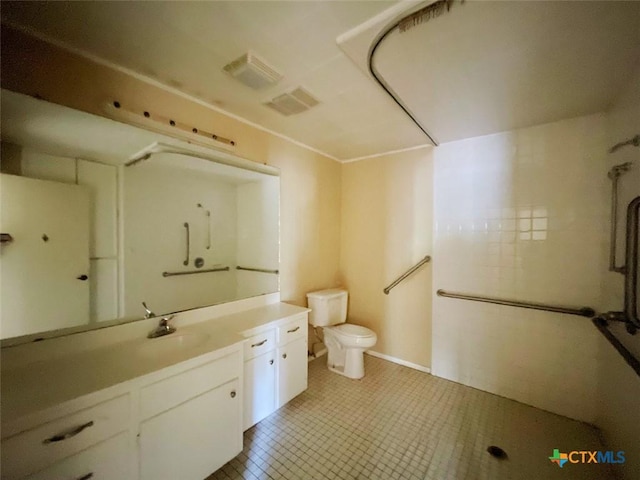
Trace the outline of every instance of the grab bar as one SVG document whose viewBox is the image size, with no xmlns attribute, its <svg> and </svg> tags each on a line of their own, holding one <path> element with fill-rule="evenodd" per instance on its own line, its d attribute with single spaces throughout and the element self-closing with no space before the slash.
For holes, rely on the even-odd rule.
<svg viewBox="0 0 640 480">
<path fill-rule="evenodd" d="M 190 223 L 186 222 L 182 225 L 185 227 L 186 231 L 186 257 L 183 263 L 185 266 L 189 264 L 190 254 L 190 229 L 189 224 Z"/>
<path fill-rule="evenodd" d="M 638 317 L 637 304 L 638 263 L 638 256 L 639 246 L 638 231 L 640 224 L 640 195 L 630 202 L 627 211 L 626 240 L 625 265 L 625 282 L 624 309 L 627 320 L 636 328 L 640 327 L 640 318 Z"/>
<path fill-rule="evenodd" d="M 632 145 L 637 147 L 640 146 L 640 134 L 639 134 L 625 141 L 620 142 L 616 144 L 612 147 L 610 148 L 609 153 L 612 153 L 621 148 L 628 145 Z"/>
<path fill-rule="evenodd" d="M 165 277 L 195 274 L 212 272 L 229 271 L 230 269 L 227 265 L 227 267 L 207 269 L 194 270 L 177 272 L 163 272 L 161 276 Z"/>
<path fill-rule="evenodd" d="M 249 271 L 273 274 L 279 274 L 279 270 L 275 269 L 269 269 L 251 268 L 247 267 L 237 266 L 236 269 L 239 270 Z"/>
<path fill-rule="evenodd" d="M 617 350 L 627 363 L 635 372 L 640 377 L 640 362 L 615 336 L 608 328 L 608 324 L 606 320 L 600 317 L 596 317 L 591 320 L 596 327 L 616 350 Z"/>
<path fill-rule="evenodd" d="M 608 173 L 608 177 L 612 180 L 611 203 L 611 219 L 610 236 L 609 271 L 617 272 L 624 274 L 626 270 L 625 266 L 617 267 L 616 264 L 617 232 L 617 224 L 618 196 L 617 194 L 619 178 L 625 173 L 629 171 L 632 166 L 632 162 L 628 162 L 614 166 Z"/>
<path fill-rule="evenodd" d="M 523 308 L 581 316 L 590 318 L 596 315 L 595 310 L 589 307 L 574 308 L 568 307 L 548 305 L 534 302 L 527 302 L 504 299 L 500 299 L 492 297 L 487 297 L 449 292 L 440 289 L 436 292 L 438 296 L 489 303 Z"/>
<path fill-rule="evenodd" d="M 427 255 L 414 266 L 407 271 L 390 284 L 390 285 L 383 289 L 383 292 L 388 295 L 391 290 L 409 276 L 417 270 L 423 265 L 427 263 L 431 260 L 431 257 Z"/>
</svg>

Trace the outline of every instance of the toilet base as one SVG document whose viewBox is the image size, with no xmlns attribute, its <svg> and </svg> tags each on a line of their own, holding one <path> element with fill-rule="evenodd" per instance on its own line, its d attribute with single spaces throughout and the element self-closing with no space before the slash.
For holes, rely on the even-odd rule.
<svg viewBox="0 0 640 480">
<path fill-rule="evenodd" d="M 333 360 L 330 350 L 327 361 L 327 368 L 331 371 L 352 379 L 360 379 L 364 377 L 364 359 L 363 357 L 364 349 L 353 348 L 343 349 L 344 359 L 344 365 L 336 365 L 330 360 Z"/>
</svg>

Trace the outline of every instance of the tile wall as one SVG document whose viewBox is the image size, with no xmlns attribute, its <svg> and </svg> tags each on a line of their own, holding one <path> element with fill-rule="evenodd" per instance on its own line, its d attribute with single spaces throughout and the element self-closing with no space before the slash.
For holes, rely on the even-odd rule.
<svg viewBox="0 0 640 480">
<path fill-rule="evenodd" d="M 441 145 L 434 151 L 434 288 L 468 293 L 571 306 L 590 306 L 598 310 L 603 303 L 601 281 L 607 260 L 609 189 L 605 156 L 605 115 L 600 114 Z M 561 314 L 542 312 L 434 296 L 432 372 L 436 375 L 580 420 L 593 421 L 598 334 L 588 319 Z"/>
</svg>

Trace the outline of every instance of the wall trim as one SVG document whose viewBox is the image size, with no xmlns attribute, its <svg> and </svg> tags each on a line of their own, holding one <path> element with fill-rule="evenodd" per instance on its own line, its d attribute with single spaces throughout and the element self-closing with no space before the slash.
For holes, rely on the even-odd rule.
<svg viewBox="0 0 640 480">
<path fill-rule="evenodd" d="M 16 24 L 13 22 L 6 22 L 6 25 L 23 32 L 42 41 L 81 57 L 100 65 L 114 70 L 188 100 L 247 125 L 270 134 L 342 164 L 342 161 L 336 157 L 288 136 L 277 132 L 228 111 L 159 81 L 107 60 L 44 34 L 31 28 Z"/>
<path fill-rule="evenodd" d="M 379 153 L 343 160 L 337 160 L 344 164 L 347 163 L 351 163 L 380 157 L 390 155 L 412 151 L 421 149 L 429 147 L 435 147 L 431 144 L 423 144 L 415 146 Z"/>
<path fill-rule="evenodd" d="M 370 350 L 365 352 L 365 353 L 374 357 L 378 358 L 394 363 L 414 369 L 423 372 L 431 374 L 431 368 L 427 367 L 414 363 L 403 360 L 396 357 L 391 356 Z"/>
</svg>

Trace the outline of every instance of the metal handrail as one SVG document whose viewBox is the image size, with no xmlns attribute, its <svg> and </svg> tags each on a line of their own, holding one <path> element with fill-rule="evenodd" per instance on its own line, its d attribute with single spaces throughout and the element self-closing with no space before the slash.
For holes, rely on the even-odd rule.
<svg viewBox="0 0 640 480">
<path fill-rule="evenodd" d="M 185 271 L 175 272 L 163 272 L 161 276 L 165 277 L 194 274 L 214 272 L 227 271 L 230 270 L 228 266 L 226 267 L 216 268 Z"/>
<path fill-rule="evenodd" d="M 632 163 L 627 161 L 626 163 L 614 166 L 608 173 L 608 177 L 612 180 L 611 201 L 611 212 L 610 235 L 609 270 L 615 272 L 624 274 L 626 270 L 625 266 L 617 267 L 616 262 L 617 237 L 618 197 L 617 193 L 618 187 L 618 182 L 620 177 L 631 169 Z"/>
<path fill-rule="evenodd" d="M 388 295 L 391 290 L 409 276 L 417 270 L 423 265 L 427 263 L 431 260 L 431 257 L 427 255 L 414 266 L 408 270 L 394 281 L 390 285 L 383 289 L 383 292 Z"/>
<path fill-rule="evenodd" d="M 436 294 L 439 296 L 496 304 L 545 311 L 574 315 L 592 318 L 596 315 L 595 309 L 588 307 L 575 308 L 560 306 L 556 306 L 533 302 L 527 302 L 489 297 L 449 292 L 439 289 Z"/>
<path fill-rule="evenodd" d="M 640 361 L 622 344 L 608 328 L 608 322 L 604 319 L 600 317 L 596 317 L 591 320 L 596 327 L 616 350 L 617 350 L 627 363 L 635 372 L 640 377 Z"/>
<path fill-rule="evenodd" d="M 637 304 L 638 266 L 639 245 L 638 230 L 640 226 L 640 195 L 629 203 L 627 211 L 626 240 L 625 263 L 625 278 L 624 309 L 626 320 L 633 325 L 633 332 L 640 326 L 640 318 L 638 317 Z"/>
<path fill-rule="evenodd" d="M 279 274 L 279 270 L 275 269 L 268 269 L 254 268 L 238 266 L 235 269 L 240 270 L 256 272 L 274 274 Z"/>
</svg>

